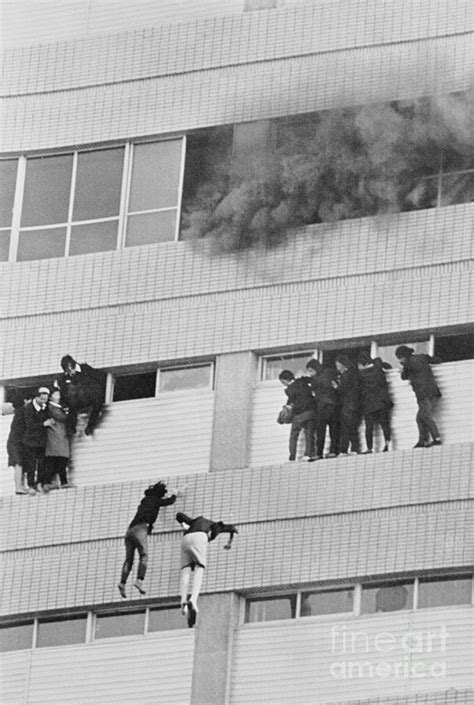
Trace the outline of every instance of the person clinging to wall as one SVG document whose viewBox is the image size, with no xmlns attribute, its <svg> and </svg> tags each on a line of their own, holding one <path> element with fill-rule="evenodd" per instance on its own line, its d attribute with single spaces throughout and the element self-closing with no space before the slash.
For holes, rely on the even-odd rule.
<svg viewBox="0 0 474 705">
<path fill-rule="evenodd" d="M 392 368 L 389 364 L 378 358 L 372 359 L 367 352 L 361 351 L 358 357 L 358 365 L 362 410 L 365 422 L 365 433 L 367 449 L 366 453 L 373 454 L 373 438 L 375 426 L 380 425 L 384 438 L 384 452 L 389 451 L 391 436 L 390 416 L 393 405 L 390 395 L 387 381 L 384 370 Z"/>
<path fill-rule="evenodd" d="M 416 419 L 419 436 L 415 448 L 438 446 L 442 443 L 438 427 L 433 417 L 433 413 L 437 400 L 442 397 L 430 365 L 442 363 L 439 357 L 426 354 L 414 354 L 414 349 L 403 345 L 396 349 L 395 354 L 402 366 L 401 378 L 410 382 L 417 400 L 418 408 Z"/>
<path fill-rule="evenodd" d="M 22 447 L 21 443 L 25 427 L 25 419 L 24 414 L 25 406 L 25 402 L 21 395 L 17 395 L 14 399 L 12 403 L 14 414 L 11 424 L 7 442 L 8 467 L 12 469 L 14 474 L 15 494 L 19 495 L 36 494 L 35 490 L 24 486 L 24 475 L 23 466 Z"/>
<path fill-rule="evenodd" d="M 76 431 L 78 413 L 88 412 L 88 421 L 84 432 L 88 436 L 92 435 L 100 421 L 103 408 L 105 394 L 106 374 L 101 370 L 94 368 L 86 363 L 77 363 L 71 355 L 66 355 L 61 358 L 60 364 L 63 370 L 54 383 L 55 388 L 59 389 L 62 406 L 68 409 L 67 427 L 68 431 L 72 436 Z"/>
<path fill-rule="evenodd" d="M 361 416 L 360 384 L 357 370 L 348 356 L 341 354 L 336 357 L 335 364 L 338 374 L 337 378 L 333 385 L 337 390 L 339 394 L 340 408 L 340 426 L 339 449 L 341 454 L 348 455 L 350 444 L 352 454 L 359 453 L 360 449 L 358 430 Z"/>
<path fill-rule="evenodd" d="M 295 378 L 294 374 L 289 370 L 284 370 L 279 374 L 279 379 L 285 388 L 285 392 L 288 398 L 288 405 L 292 407 L 292 414 L 289 442 L 289 461 L 296 461 L 297 444 L 299 435 L 303 429 L 305 437 L 305 452 L 302 460 L 308 460 L 314 457 L 315 447 L 316 411 L 315 401 L 311 390 L 310 377 L 303 377 Z"/>
<path fill-rule="evenodd" d="M 339 419 L 340 411 L 338 394 L 332 383 L 336 380 L 337 373 L 335 368 L 324 367 L 317 359 L 310 359 L 306 365 L 310 379 L 310 383 L 316 407 L 316 457 L 311 459 L 317 460 L 323 458 L 327 429 L 329 429 L 330 437 L 330 445 L 328 457 L 336 457 L 339 453 L 339 429 L 340 423 Z"/>
<path fill-rule="evenodd" d="M 215 522 L 202 516 L 192 518 L 181 512 L 177 512 L 176 519 L 185 531 L 181 541 L 180 558 L 181 566 L 180 592 L 182 613 L 187 619 L 190 629 L 194 626 L 198 612 L 197 604 L 202 584 L 203 575 L 207 564 L 207 552 L 209 542 L 215 540 L 219 534 L 224 533 L 231 534 L 224 549 L 230 550 L 234 536 L 239 530 L 232 524 L 225 524 L 221 521 Z M 191 573 L 193 573 L 193 577 L 191 594 L 188 595 Z"/>
<path fill-rule="evenodd" d="M 66 428 L 67 414 L 60 405 L 60 394 L 59 390 L 53 390 L 48 403 L 48 415 L 51 423 L 47 426 L 47 442 L 45 452 L 45 469 L 43 490 L 47 492 L 53 489 L 64 489 L 74 487 L 68 480 L 67 474 L 67 470 L 70 458 L 70 452 L 71 440 Z"/>
<path fill-rule="evenodd" d="M 143 584 L 146 575 L 148 562 L 148 537 L 151 533 L 161 507 L 174 504 L 178 496 L 182 496 L 183 492 L 174 491 L 167 497 L 167 486 L 160 481 L 147 488 L 134 516 L 128 527 L 124 538 L 125 548 L 125 558 L 122 568 L 120 581 L 118 587 L 121 596 L 126 599 L 126 583 L 133 566 L 135 553 L 137 550 L 139 557 L 137 575 L 134 585 L 141 594 L 147 594 Z"/>
<path fill-rule="evenodd" d="M 49 389 L 45 387 L 39 387 L 34 398 L 25 405 L 24 412 L 24 428 L 21 440 L 21 452 L 23 460 L 23 469 L 26 475 L 29 494 L 43 493 L 45 452 L 47 440 L 47 427 L 49 423 L 47 407 L 49 396 Z"/>
</svg>

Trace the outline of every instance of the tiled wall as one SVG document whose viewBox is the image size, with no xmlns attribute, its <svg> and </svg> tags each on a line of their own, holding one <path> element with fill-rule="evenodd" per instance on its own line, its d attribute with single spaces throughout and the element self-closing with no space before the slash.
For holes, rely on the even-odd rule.
<svg viewBox="0 0 474 705">
<path fill-rule="evenodd" d="M 210 566 L 203 590 L 212 592 L 291 583 L 319 581 L 441 567 L 467 567 L 472 562 L 473 544 L 469 531 L 469 498 L 472 494 L 472 448 L 470 444 L 381 456 L 345 458 L 332 461 L 325 468 L 302 466 L 226 472 L 190 477 L 187 496 L 162 512 L 150 548 L 149 597 L 176 596 L 179 582 L 179 528 L 173 518 L 176 509 L 237 523 L 240 531 L 231 552 L 222 552 L 222 538 L 210 547 Z M 109 487 L 90 487 L 43 497 L 14 497 L 3 500 L 7 551 L 4 555 L 2 594 L 4 614 L 117 601 L 116 584 L 123 559 L 123 534 L 144 489 L 137 482 Z"/>
</svg>

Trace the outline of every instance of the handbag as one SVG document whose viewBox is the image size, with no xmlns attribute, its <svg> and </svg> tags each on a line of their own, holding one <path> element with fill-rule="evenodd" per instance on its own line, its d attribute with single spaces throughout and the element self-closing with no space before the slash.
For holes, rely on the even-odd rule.
<svg viewBox="0 0 474 705">
<path fill-rule="evenodd" d="M 284 405 L 280 411 L 277 418 L 277 424 L 287 424 L 292 422 L 293 414 L 293 407 L 290 405 Z"/>
</svg>

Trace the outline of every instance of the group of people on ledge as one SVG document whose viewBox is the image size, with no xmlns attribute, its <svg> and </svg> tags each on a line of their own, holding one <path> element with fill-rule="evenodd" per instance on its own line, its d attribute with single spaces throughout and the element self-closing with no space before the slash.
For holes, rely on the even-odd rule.
<svg viewBox="0 0 474 705">
<path fill-rule="evenodd" d="M 302 460 L 313 461 L 323 458 L 327 429 L 330 435 L 329 457 L 361 453 L 358 428 L 363 418 L 365 422 L 366 455 L 374 452 L 374 431 L 377 426 L 381 427 L 384 439 L 383 452 L 389 451 L 391 440 L 391 410 L 393 406 L 385 373 L 391 366 L 378 358 L 372 359 L 367 352 L 360 352 L 356 366 L 349 357 L 341 354 L 336 357 L 334 367 L 325 367 L 315 359 L 310 359 L 306 366 L 308 375 L 296 378 L 290 370 L 283 370 L 278 377 L 285 388 L 287 403 L 279 417 L 279 423 L 291 423 L 289 443 L 289 460 L 295 462 L 299 435 L 303 430 L 305 438 L 305 453 Z M 419 436 L 415 448 L 441 445 L 440 433 L 433 417 L 434 406 L 441 393 L 436 382 L 430 365 L 442 362 L 439 358 L 423 354 L 415 354 L 412 348 L 402 345 L 397 348 L 395 353 L 401 365 L 401 378 L 410 381 L 418 403 L 418 412 L 416 418 Z"/>
<path fill-rule="evenodd" d="M 7 442 L 8 464 L 13 470 L 16 494 L 21 495 L 45 494 L 54 489 L 69 488 L 74 486 L 68 480 L 71 458 L 71 440 L 75 433 L 79 412 L 87 412 L 89 418 L 84 434 L 91 435 L 100 419 L 102 411 L 105 386 L 105 376 L 103 372 L 95 369 L 85 363 L 79 364 L 69 355 L 65 355 L 61 360 L 62 373 L 56 378 L 50 388 L 46 386 L 39 386 L 33 398 L 25 400 L 21 395 L 12 401 L 14 413 Z"/>
</svg>

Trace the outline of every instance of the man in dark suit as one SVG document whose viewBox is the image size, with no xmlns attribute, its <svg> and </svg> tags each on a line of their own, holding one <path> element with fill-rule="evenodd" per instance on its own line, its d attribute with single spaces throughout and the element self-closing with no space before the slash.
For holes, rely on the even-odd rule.
<svg viewBox="0 0 474 705">
<path fill-rule="evenodd" d="M 441 445 L 440 433 L 433 417 L 433 411 L 436 403 L 441 394 L 431 369 L 431 365 L 442 363 L 440 358 L 423 354 L 414 354 L 414 349 L 402 345 L 396 349 L 395 354 L 402 366 L 401 378 L 410 381 L 418 403 L 418 412 L 416 418 L 419 434 L 419 438 L 415 448 L 436 446 Z"/>
<path fill-rule="evenodd" d="M 55 387 L 59 389 L 62 405 L 68 409 L 68 419 L 66 423 L 69 433 L 74 434 L 76 429 L 78 412 L 88 412 L 88 421 L 85 431 L 85 435 L 92 435 L 100 420 L 104 401 L 106 376 L 104 372 L 96 369 L 86 363 L 78 363 L 69 355 L 65 355 L 61 360 L 62 373 L 55 382 Z"/>
<path fill-rule="evenodd" d="M 292 407 L 293 413 L 291 425 L 289 444 L 289 460 L 293 462 L 296 458 L 297 443 L 300 432 L 303 428 L 305 435 L 305 453 L 303 460 L 307 461 L 314 457 L 315 436 L 316 416 L 315 401 L 312 395 L 309 377 L 301 377 L 296 379 L 291 371 L 287 370 L 283 370 L 279 376 L 280 381 L 285 387 L 285 392 L 288 398 L 288 404 Z"/>
<path fill-rule="evenodd" d="M 25 405 L 24 412 L 24 428 L 21 440 L 21 452 L 23 460 L 23 470 L 26 476 L 29 494 L 34 494 L 36 490 L 43 493 L 45 451 L 47 440 L 48 411 L 47 407 L 49 396 L 49 389 L 45 387 L 39 387 L 34 398 Z"/>
</svg>

